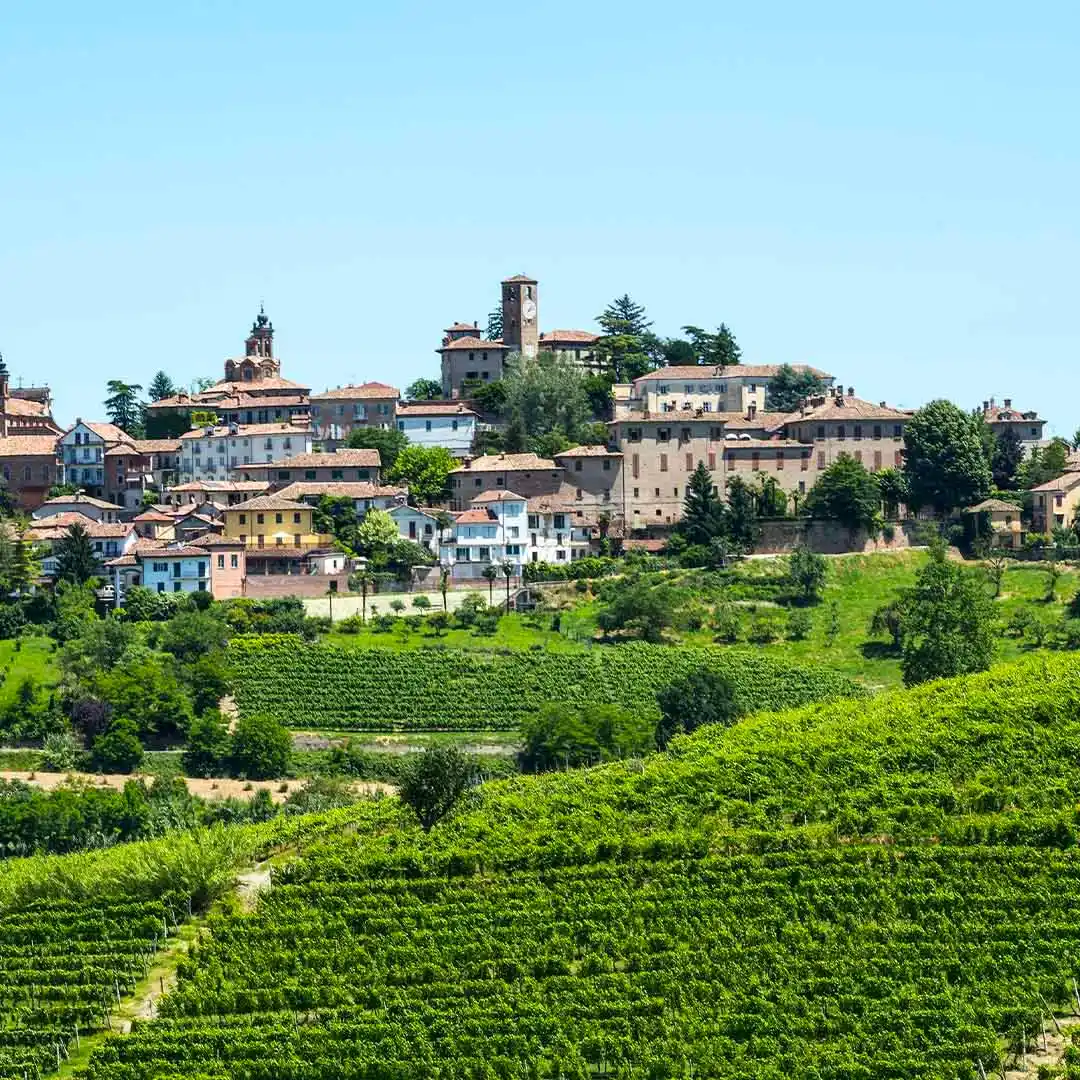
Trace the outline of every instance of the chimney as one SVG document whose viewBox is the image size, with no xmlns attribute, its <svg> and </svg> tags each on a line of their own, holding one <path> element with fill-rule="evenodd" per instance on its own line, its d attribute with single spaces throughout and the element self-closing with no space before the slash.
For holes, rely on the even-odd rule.
<svg viewBox="0 0 1080 1080">
<path fill-rule="evenodd" d="M 989 406 L 989 401 L 985 399 L 982 403 L 982 409 L 984 414 L 988 412 Z"/>
<path fill-rule="evenodd" d="M 847 389 L 847 396 L 850 398 L 854 398 L 854 388 L 850 386 Z"/>
<path fill-rule="evenodd" d="M 1004 398 L 1004 408 L 1009 409 L 1011 408 L 1011 398 Z"/>
<path fill-rule="evenodd" d="M 992 408 L 995 404 L 995 400 L 993 396 L 990 399 L 990 405 Z"/>
<path fill-rule="evenodd" d="M 756 417 L 757 407 L 756 403 L 752 402 L 748 405 L 747 420 L 754 420 Z"/>
<path fill-rule="evenodd" d="M 882 409 L 887 408 L 887 404 L 885 400 L 879 401 L 879 405 Z"/>
</svg>

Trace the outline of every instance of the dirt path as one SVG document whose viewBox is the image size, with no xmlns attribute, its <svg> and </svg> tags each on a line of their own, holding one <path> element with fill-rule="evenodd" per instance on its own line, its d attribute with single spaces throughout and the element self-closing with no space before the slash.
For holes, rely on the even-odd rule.
<svg viewBox="0 0 1080 1080">
<path fill-rule="evenodd" d="M 193 795 L 209 800 L 229 798 L 250 799 L 260 790 L 268 790 L 274 803 L 283 803 L 290 793 L 303 789 L 309 778 L 286 780 L 262 781 L 247 781 L 230 778 L 184 778 L 189 791 Z M 145 780 L 152 783 L 154 777 L 143 774 L 99 774 L 75 772 L 57 772 L 0 770 L 0 779 L 21 781 L 48 791 L 73 781 L 94 786 L 122 789 L 127 780 Z M 389 794 L 395 790 L 392 785 L 376 782 L 356 782 L 351 786 L 358 794 L 372 795 L 378 792 Z"/>
</svg>

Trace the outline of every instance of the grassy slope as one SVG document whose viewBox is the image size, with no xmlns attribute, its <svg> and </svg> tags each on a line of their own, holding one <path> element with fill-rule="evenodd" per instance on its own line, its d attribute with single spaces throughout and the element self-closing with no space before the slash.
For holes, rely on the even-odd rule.
<svg viewBox="0 0 1080 1080">
<path fill-rule="evenodd" d="M 60 679 L 56 653 L 52 651 L 51 639 L 39 636 L 26 636 L 21 639 L 21 648 L 16 649 L 16 640 L 0 640 L 0 669 L 7 669 L 7 675 L 0 687 L 0 708 L 4 707 L 14 698 L 19 681 L 30 675 L 41 685 L 52 686 Z"/>
</svg>

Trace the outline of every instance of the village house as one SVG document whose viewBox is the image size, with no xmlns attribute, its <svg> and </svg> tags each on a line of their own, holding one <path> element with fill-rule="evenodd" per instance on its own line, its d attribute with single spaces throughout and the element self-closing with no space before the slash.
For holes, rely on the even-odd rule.
<svg viewBox="0 0 1080 1080">
<path fill-rule="evenodd" d="M 7 491 L 18 509 L 31 510 L 42 501 L 58 478 L 57 440 L 62 431 L 53 420 L 51 412 L 51 395 L 48 387 L 11 388 L 7 367 L 0 356 L 0 473 L 3 489 Z"/>
<path fill-rule="evenodd" d="M 290 455 L 272 462 L 254 462 L 238 470 L 245 480 L 260 481 L 275 489 L 297 482 L 368 482 L 378 485 L 381 473 L 380 454 L 376 449 L 339 449 L 333 452 L 308 452 Z"/>
<path fill-rule="evenodd" d="M 46 500 L 32 512 L 33 519 L 40 520 L 67 513 L 75 513 L 96 522 L 113 523 L 119 520 L 119 514 L 125 509 L 120 505 L 81 492 L 73 494 L 57 496 Z"/>
<path fill-rule="evenodd" d="M 986 521 L 991 531 L 993 545 L 1013 550 L 1021 548 L 1026 531 L 1022 523 L 1021 508 L 1014 504 L 998 499 L 990 498 L 965 509 L 963 513 L 967 515 L 985 515 Z"/>
<path fill-rule="evenodd" d="M 398 406 L 397 421 L 398 429 L 408 437 L 410 443 L 424 447 L 443 447 L 456 457 L 463 458 L 469 454 L 476 434 L 479 418 L 477 414 L 462 403 L 452 402 L 428 402 L 404 403 Z"/>
<path fill-rule="evenodd" d="M 369 382 L 364 384 L 340 386 L 311 396 L 311 423 L 315 437 L 328 449 L 345 442 L 353 430 L 365 428 L 392 428 L 395 423 L 400 393 L 397 388 L 381 382 Z"/>
<path fill-rule="evenodd" d="M 1014 408 L 1010 398 L 1005 398 L 1002 405 L 996 405 L 994 398 L 982 402 L 981 414 L 995 436 L 1002 436 L 1008 431 L 1014 432 L 1025 451 L 1044 445 L 1046 441 L 1043 436 L 1046 421 L 1040 418 L 1035 410 L 1022 411 Z"/>
<path fill-rule="evenodd" d="M 439 542 L 442 532 L 440 526 L 441 514 L 446 514 L 437 510 L 414 507 L 402 502 L 387 509 L 398 528 L 399 534 L 402 538 L 423 545 L 438 556 L 439 550 Z"/>
<path fill-rule="evenodd" d="M 55 577 L 55 558 L 54 549 L 56 542 L 66 536 L 73 525 L 79 525 L 86 531 L 93 553 L 101 564 L 110 559 L 126 553 L 139 538 L 133 524 L 129 523 L 99 521 L 75 511 L 65 511 L 33 520 L 25 535 L 37 545 L 41 554 L 42 576 L 47 579 Z"/>
<path fill-rule="evenodd" d="M 407 497 L 407 489 L 394 486 L 384 486 L 362 481 L 298 481 L 279 490 L 276 494 L 285 499 L 304 502 L 315 507 L 323 497 L 335 498 L 347 498 L 352 500 L 355 511 L 361 518 L 371 509 L 389 510 L 405 502 Z"/>
<path fill-rule="evenodd" d="M 250 472 L 247 467 L 256 463 L 271 464 L 299 454 L 310 454 L 312 442 L 310 428 L 292 423 L 263 424 L 218 426 L 193 429 L 180 437 L 181 451 L 180 479 L 182 483 L 198 480 L 266 479 Z"/>
<path fill-rule="evenodd" d="M 450 506 L 452 510 L 464 511 L 470 508 L 475 498 L 486 491 L 513 490 L 525 498 L 558 494 L 563 481 L 564 470 L 553 460 L 541 458 L 532 453 L 486 455 L 474 458 L 466 458 L 461 466 L 450 473 Z"/>
<path fill-rule="evenodd" d="M 571 515 L 576 528 L 608 529 L 612 526 L 621 527 L 624 518 L 622 501 L 621 478 L 623 455 L 622 451 L 599 445 L 584 445 L 555 454 L 554 461 L 564 470 L 557 496 Z"/>
<path fill-rule="evenodd" d="M 109 490 L 107 483 L 105 456 L 108 451 L 119 446 L 129 447 L 134 454 L 135 440 L 120 428 L 108 422 L 84 421 L 78 417 L 74 425 L 60 436 L 59 445 L 61 473 L 59 482 L 78 486 L 95 497 L 105 497 Z"/>
<path fill-rule="evenodd" d="M 257 574 L 291 574 L 303 572 L 303 559 L 308 552 L 332 546 L 332 537 L 314 532 L 313 524 L 313 508 L 306 503 L 274 495 L 263 495 L 225 509 L 223 536 L 243 543 L 247 552 L 248 577 Z"/>
<path fill-rule="evenodd" d="M 1067 472 L 1060 477 L 1032 488 L 1032 519 L 1034 532 L 1051 534 L 1055 528 L 1071 525 L 1077 521 L 1080 504 L 1080 472 Z"/>
</svg>

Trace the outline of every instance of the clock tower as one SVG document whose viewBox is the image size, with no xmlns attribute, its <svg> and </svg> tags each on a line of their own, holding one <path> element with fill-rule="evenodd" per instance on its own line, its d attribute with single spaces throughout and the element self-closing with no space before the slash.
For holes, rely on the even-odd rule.
<svg viewBox="0 0 1080 1080">
<path fill-rule="evenodd" d="M 511 350 L 519 352 L 524 356 L 533 357 L 537 356 L 539 339 L 538 320 L 538 281 L 520 273 L 501 282 L 502 295 L 503 341 Z"/>
</svg>

